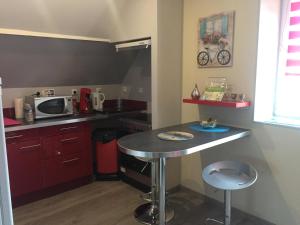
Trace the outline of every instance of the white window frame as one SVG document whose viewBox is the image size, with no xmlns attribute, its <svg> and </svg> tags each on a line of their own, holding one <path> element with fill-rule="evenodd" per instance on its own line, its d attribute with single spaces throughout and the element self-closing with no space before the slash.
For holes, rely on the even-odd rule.
<svg viewBox="0 0 300 225">
<path fill-rule="evenodd" d="M 260 7 L 259 29 L 258 38 L 257 62 L 256 81 L 255 99 L 254 112 L 254 121 L 258 122 L 296 127 L 300 127 L 300 120 L 299 122 L 285 118 L 275 117 L 275 107 L 276 87 L 279 57 L 279 43 L 282 37 L 280 31 L 285 21 L 282 21 L 283 15 L 283 8 L 286 8 L 287 0 L 260 0 Z"/>
</svg>

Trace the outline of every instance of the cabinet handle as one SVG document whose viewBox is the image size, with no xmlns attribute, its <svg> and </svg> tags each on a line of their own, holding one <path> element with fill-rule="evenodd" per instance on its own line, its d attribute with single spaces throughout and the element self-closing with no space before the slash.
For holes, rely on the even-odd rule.
<svg viewBox="0 0 300 225">
<path fill-rule="evenodd" d="M 75 141 L 79 139 L 78 137 L 75 137 L 71 138 L 63 139 L 62 138 L 61 143 L 71 142 Z"/>
<path fill-rule="evenodd" d="M 63 164 L 66 164 L 80 160 L 81 159 L 77 157 L 72 159 L 64 161 L 63 160 Z"/>
<path fill-rule="evenodd" d="M 38 144 L 29 146 L 21 147 L 20 146 L 19 150 L 24 151 L 32 151 L 33 149 L 41 146 L 41 144 Z"/>
<path fill-rule="evenodd" d="M 69 127 L 61 128 L 60 131 L 65 131 L 78 128 L 77 126 L 71 126 L 73 127 Z"/>
<path fill-rule="evenodd" d="M 24 136 L 22 135 L 16 135 L 14 136 L 7 136 L 6 139 L 11 139 L 20 138 Z"/>
<path fill-rule="evenodd" d="M 56 155 L 61 155 L 61 152 L 60 151 L 56 151 Z"/>
</svg>

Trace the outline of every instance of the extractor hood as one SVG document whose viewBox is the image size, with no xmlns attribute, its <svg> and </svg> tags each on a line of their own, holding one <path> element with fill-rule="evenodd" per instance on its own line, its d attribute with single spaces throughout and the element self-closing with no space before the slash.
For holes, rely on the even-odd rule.
<svg viewBox="0 0 300 225">
<path fill-rule="evenodd" d="M 147 47 L 151 46 L 151 39 L 145 39 L 141 40 L 138 40 L 125 42 L 117 43 L 116 42 L 115 47 L 117 52 L 122 51 L 124 51 L 138 49 L 149 48 Z"/>
</svg>

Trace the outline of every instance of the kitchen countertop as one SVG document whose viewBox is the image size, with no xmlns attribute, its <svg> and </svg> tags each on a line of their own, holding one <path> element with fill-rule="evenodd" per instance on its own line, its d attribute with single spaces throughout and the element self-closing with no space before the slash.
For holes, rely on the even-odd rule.
<svg viewBox="0 0 300 225">
<path fill-rule="evenodd" d="M 193 122 L 169 127 L 145 132 L 132 134 L 121 138 L 118 142 L 120 149 L 123 153 L 137 157 L 150 158 L 178 157 L 190 154 L 228 142 L 250 135 L 250 130 L 246 129 L 229 126 L 221 126 L 224 127 L 228 127 L 229 131 L 221 133 L 213 132 L 201 132 L 192 130 L 190 126 L 195 124 L 199 124 L 199 121 Z M 183 141 L 168 141 L 159 139 L 157 135 L 162 132 L 166 132 L 167 131 L 176 131 L 187 132 L 192 134 L 195 136 L 192 139 Z"/>
<path fill-rule="evenodd" d="M 113 117 L 125 116 L 131 114 L 138 113 L 141 111 L 122 111 L 118 112 L 110 112 L 112 113 L 104 112 L 105 113 L 96 112 L 89 114 L 84 114 L 67 116 L 54 118 L 36 120 L 32 123 L 27 123 L 23 120 L 21 125 L 11 126 L 9 126 L 5 127 L 5 132 L 17 131 L 35 128 L 46 127 L 51 126 L 68 124 L 73 123 L 89 121 L 105 119 Z"/>
</svg>

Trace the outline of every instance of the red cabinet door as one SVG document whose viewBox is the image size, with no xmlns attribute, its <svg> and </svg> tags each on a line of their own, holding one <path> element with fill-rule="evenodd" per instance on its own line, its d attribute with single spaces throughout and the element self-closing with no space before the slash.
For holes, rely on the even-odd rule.
<svg viewBox="0 0 300 225">
<path fill-rule="evenodd" d="M 42 139 L 43 159 L 43 185 L 46 189 L 46 187 L 50 187 L 58 184 L 61 183 L 61 179 L 60 172 L 61 174 L 60 163 L 62 155 L 60 145 L 60 137 L 58 136 L 48 136 L 50 137 L 45 137 Z"/>
<path fill-rule="evenodd" d="M 33 138 L 35 139 L 9 143 L 7 145 L 8 162 L 10 179 L 11 191 L 13 197 L 19 196 L 23 194 L 33 192 L 38 190 L 42 188 L 42 177 L 42 172 L 41 147 L 41 143 L 39 138 Z"/>
</svg>

